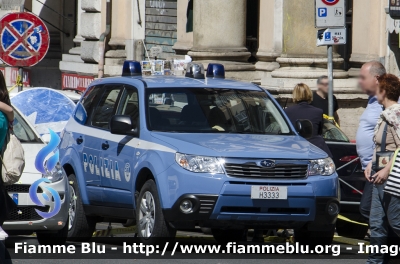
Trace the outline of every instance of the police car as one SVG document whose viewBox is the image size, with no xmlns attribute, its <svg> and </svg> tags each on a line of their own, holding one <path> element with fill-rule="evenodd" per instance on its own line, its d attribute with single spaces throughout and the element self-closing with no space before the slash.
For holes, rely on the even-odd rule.
<svg viewBox="0 0 400 264">
<path fill-rule="evenodd" d="M 332 240 L 335 222 L 339 211 L 338 192 L 338 179 L 333 161 L 322 151 L 303 138 L 310 135 L 310 121 L 299 120 L 296 128 L 291 125 L 281 108 L 269 93 L 254 84 L 224 79 L 225 74 L 223 66 L 218 64 L 208 64 L 207 79 L 201 64 L 189 64 L 185 77 L 165 76 L 142 77 L 140 63 L 128 60 L 124 65 L 122 77 L 98 79 L 89 86 L 78 104 L 74 114 L 63 131 L 60 146 L 60 157 L 61 163 L 68 175 L 76 197 L 74 216 L 68 236 L 73 240 L 86 240 L 90 238 L 97 221 L 125 221 L 132 218 L 136 221 L 138 236 L 145 240 L 161 237 L 175 237 L 176 230 L 194 228 L 198 226 L 211 228 L 216 241 L 237 241 L 248 228 L 270 229 L 275 228 L 295 228 L 295 235 L 298 242 L 329 244 Z"/>
</svg>

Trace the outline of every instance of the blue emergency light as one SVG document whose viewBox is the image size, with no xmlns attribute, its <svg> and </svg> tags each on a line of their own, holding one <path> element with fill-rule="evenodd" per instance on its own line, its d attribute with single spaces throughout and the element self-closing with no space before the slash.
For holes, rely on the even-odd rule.
<svg viewBox="0 0 400 264">
<path fill-rule="evenodd" d="M 222 64 L 210 63 L 208 66 L 206 76 L 208 78 L 220 78 L 224 79 L 225 77 L 225 70 L 223 65 Z"/>
<path fill-rule="evenodd" d="M 142 74 L 141 66 L 140 62 L 127 60 L 128 61 L 125 61 L 123 65 L 122 76 L 141 76 Z"/>
</svg>

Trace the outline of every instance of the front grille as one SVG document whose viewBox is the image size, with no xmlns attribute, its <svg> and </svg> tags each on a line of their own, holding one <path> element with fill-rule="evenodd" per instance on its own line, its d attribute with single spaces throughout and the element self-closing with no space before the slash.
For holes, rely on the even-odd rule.
<svg viewBox="0 0 400 264">
<path fill-rule="evenodd" d="M 247 163 L 239 164 L 229 163 L 225 163 L 225 169 L 227 174 L 232 177 L 238 177 L 271 178 L 302 178 L 307 177 L 308 169 L 308 164 L 278 164 L 273 168 L 267 168 L 258 166 L 256 162 L 249 162 Z"/>
<path fill-rule="evenodd" d="M 29 189 L 31 185 L 15 184 L 13 185 L 11 185 L 5 186 L 7 192 L 14 193 L 29 193 Z M 43 191 L 39 186 L 37 192 L 38 193 L 42 193 Z"/>
<path fill-rule="evenodd" d="M 10 212 L 10 217 L 6 220 L 9 221 L 31 221 L 42 220 L 43 218 L 37 214 L 38 213 L 34 210 L 37 209 L 43 212 L 48 212 L 50 208 L 49 206 L 41 207 L 34 206 L 31 206 L 27 207 L 17 207 L 17 208 L 12 210 L 11 214 Z"/>
</svg>

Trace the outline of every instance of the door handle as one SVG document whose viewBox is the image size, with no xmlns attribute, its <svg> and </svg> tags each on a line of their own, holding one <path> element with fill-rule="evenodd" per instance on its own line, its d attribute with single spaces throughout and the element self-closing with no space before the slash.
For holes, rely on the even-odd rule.
<svg viewBox="0 0 400 264">
<path fill-rule="evenodd" d="M 104 150 L 106 150 L 110 147 L 109 146 L 108 142 L 106 142 L 102 144 L 102 149 Z"/>
<path fill-rule="evenodd" d="M 79 145 L 83 143 L 83 139 L 82 136 L 76 139 L 76 143 Z"/>
</svg>

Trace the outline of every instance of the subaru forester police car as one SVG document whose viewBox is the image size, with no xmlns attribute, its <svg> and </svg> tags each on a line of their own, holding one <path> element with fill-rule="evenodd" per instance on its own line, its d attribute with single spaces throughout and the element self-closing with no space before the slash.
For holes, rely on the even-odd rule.
<svg viewBox="0 0 400 264">
<path fill-rule="evenodd" d="M 248 228 L 268 229 L 275 228 L 294 228 L 297 241 L 331 244 L 336 219 L 339 211 L 338 192 L 338 179 L 333 162 L 327 154 L 299 135 L 309 133 L 308 121 L 298 120 L 297 132 L 272 96 L 263 89 L 253 84 L 224 79 L 224 67 L 215 63 L 208 66 L 206 79 L 202 64 L 188 64 L 186 77 L 168 76 L 142 77 L 140 63 L 128 60 L 124 65 L 122 77 L 107 78 L 94 81 L 87 89 L 77 106 L 76 111 L 63 131 L 60 146 L 60 159 L 76 195 L 74 216 L 69 234 L 71 240 L 85 240 L 91 237 L 96 221 L 125 221 L 130 219 L 136 222 L 138 235 L 144 240 L 161 237 L 175 237 L 176 230 L 194 228 L 198 226 L 211 228 L 216 241 L 237 241 Z"/>
</svg>

